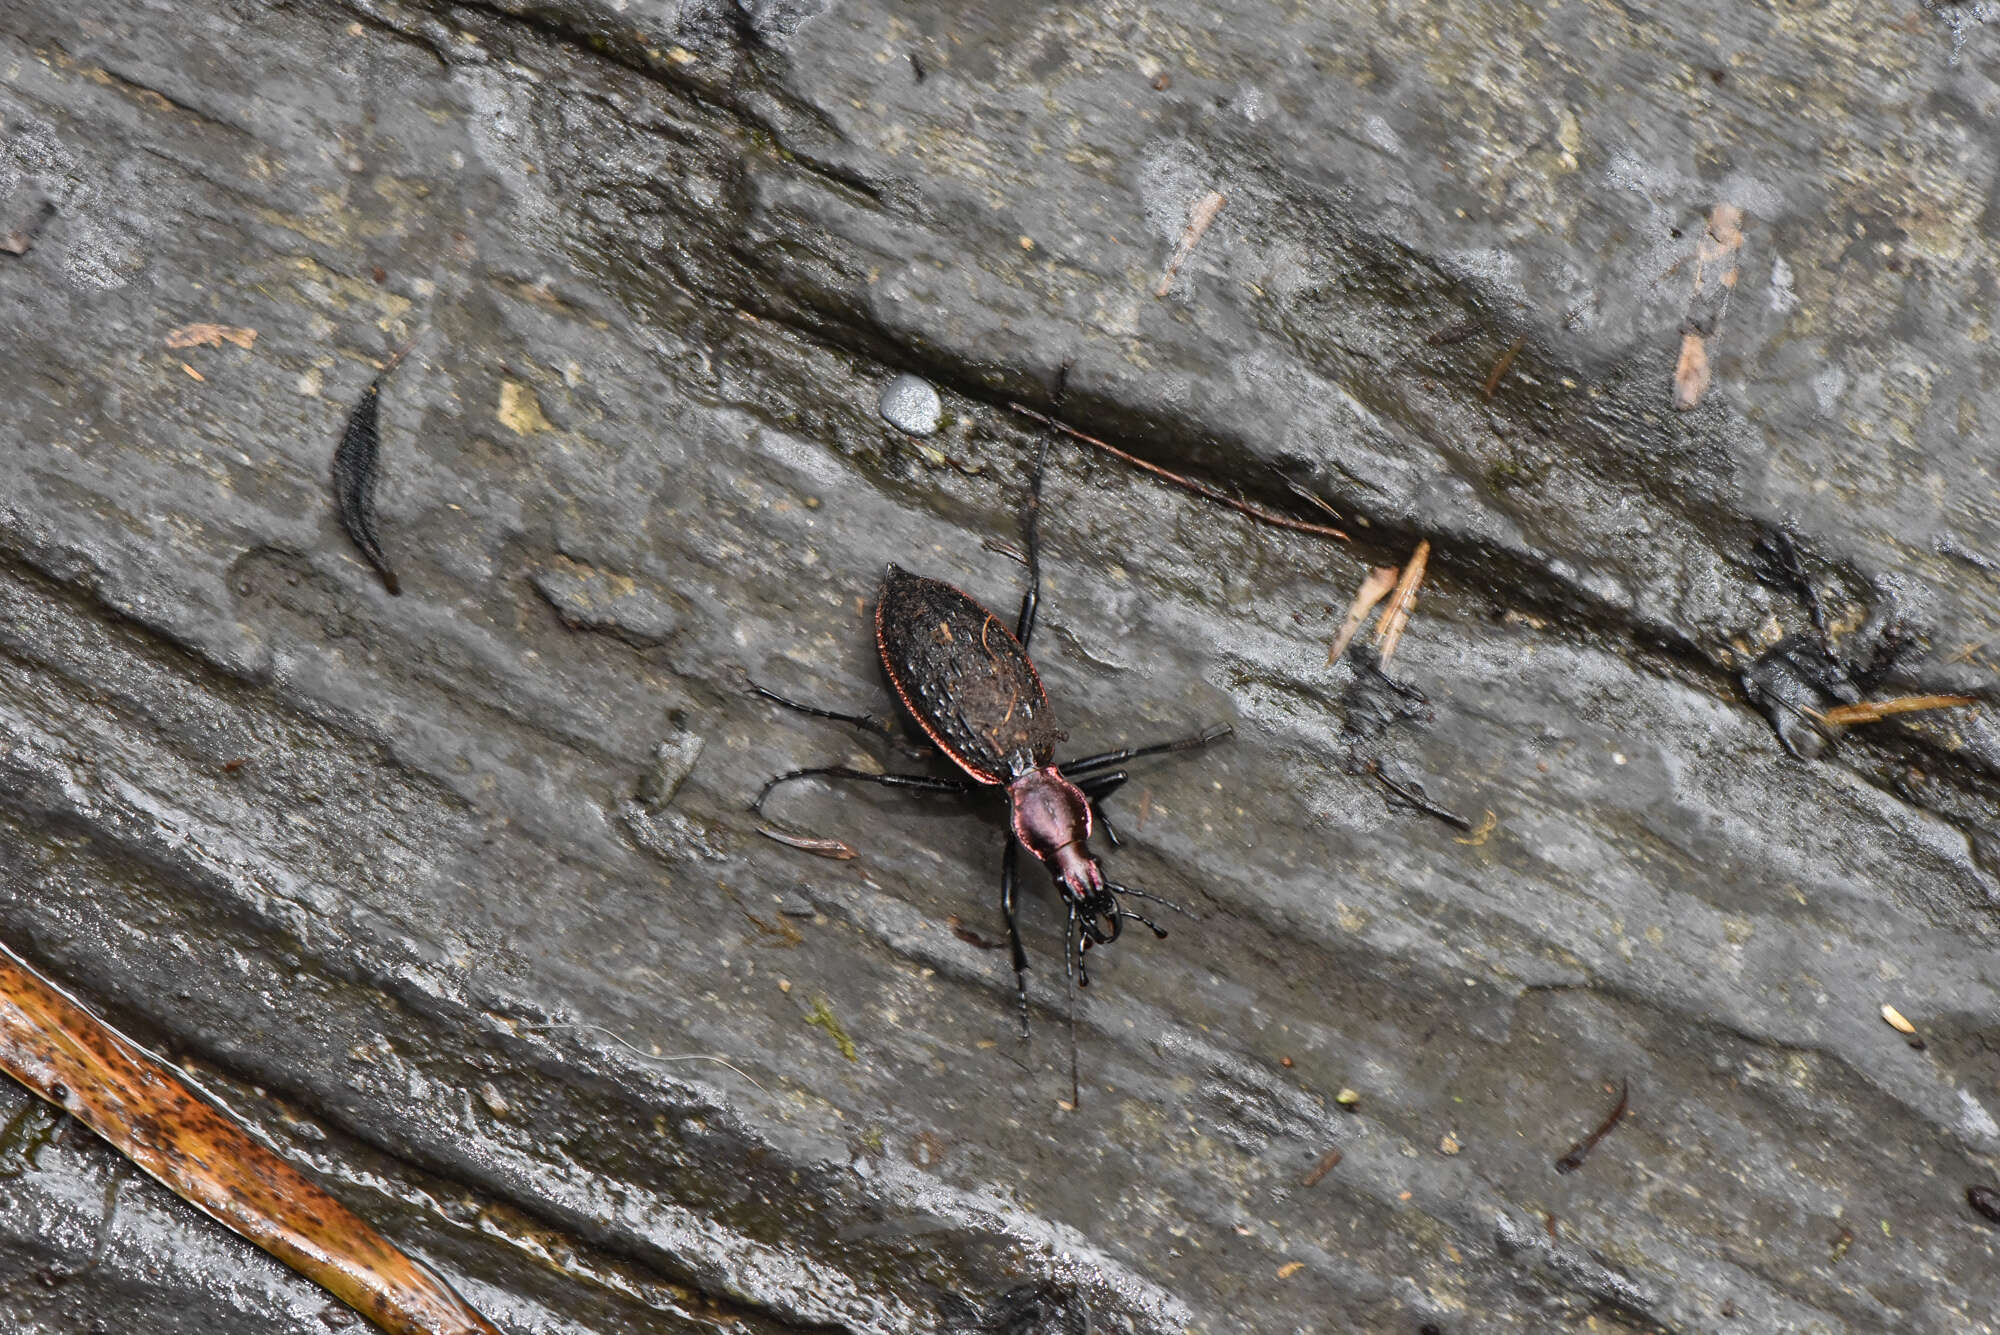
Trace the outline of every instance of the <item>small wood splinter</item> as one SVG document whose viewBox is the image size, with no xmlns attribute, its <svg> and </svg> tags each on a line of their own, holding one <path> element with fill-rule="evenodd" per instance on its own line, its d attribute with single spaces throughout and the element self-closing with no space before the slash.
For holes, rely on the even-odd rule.
<svg viewBox="0 0 2000 1335">
<path fill-rule="evenodd" d="M 1841 705 L 1817 713 L 1807 710 L 1819 721 L 1830 724 L 1845 725 L 1869 723 L 1900 714 L 1966 706 L 1979 703 L 1976 697 L 1961 695 L 1923 695 Z"/>
<path fill-rule="evenodd" d="M 1340 630 L 1329 648 L 1326 665 L 1331 666 L 1337 663 L 1372 610 L 1395 586 L 1398 580 L 1399 567 L 1378 567 L 1371 570 L 1351 603 Z"/>
<path fill-rule="evenodd" d="M 1300 1187 L 1309 1188 L 1317 1185 L 1322 1180 L 1342 1161 L 1343 1153 L 1340 1149 L 1336 1148 L 1327 1151 L 1300 1179 Z"/>
<path fill-rule="evenodd" d="M 1926 1050 L 1926 1043 L 1913 1024 L 1893 1005 L 1885 1003 L 1881 1007 L 1880 1012 L 1883 1019 L 1888 1025 L 1902 1035 L 1911 1048 L 1918 1051 Z"/>
<path fill-rule="evenodd" d="M 764 837 L 793 848 L 836 860 L 852 860 L 857 856 L 856 849 L 837 838 L 793 835 L 766 824 L 758 826 L 757 832 Z"/>
<path fill-rule="evenodd" d="M 1425 575 L 1430 548 L 1429 540 L 1421 540 L 1406 565 L 1389 603 L 1378 621 L 1375 638 L 1380 652 L 1381 666 L 1387 668 L 1399 644 L 1414 606 L 1417 589 Z"/>
<path fill-rule="evenodd" d="M 1404 567 L 1379 567 L 1371 570 L 1354 597 L 1339 632 L 1329 647 L 1327 665 L 1338 662 L 1374 607 L 1388 596 L 1389 600 L 1377 623 L 1373 638 L 1378 650 L 1380 667 L 1386 669 L 1394 656 L 1414 606 L 1416 593 L 1426 571 L 1430 548 L 1429 540 L 1420 540 Z"/>
<path fill-rule="evenodd" d="M 1512 366 L 1525 345 L 1527 335 L 1523 334 L 1516 338 L 1492 369 L 1483 389 L 1483 397 L 1488 400 L 1492 400 L 1501 381 Z"/>
<path fill-rule="evenodd" d="M 1178 272 L 1210 226 L 1226 201 L 1226 197 L 1218 192 L 1211 191 L 1194 203 L 1190 209 L 1189 220 L 1179 240 L 1178 245 L 1154 291 L 1155 298 L 1163 298 L 1167 295 Z"/>
</svg>

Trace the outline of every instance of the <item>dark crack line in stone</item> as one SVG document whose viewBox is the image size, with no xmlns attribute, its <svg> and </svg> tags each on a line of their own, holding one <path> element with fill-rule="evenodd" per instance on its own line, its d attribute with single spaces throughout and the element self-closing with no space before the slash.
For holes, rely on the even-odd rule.
<svg viewBox="0 0 2000 1335">
<path fill-rule="evenodd" d="M 794 163 L 821 180 L 844 191 L 857 193 L 878 206 L 889 206 L 884 186 L 786 141 L 785 131 L 748 107 L 743 97 L 721 97 L 695 80 L 677 77 L 635 49 L 623 31 L 594 35 L 540 13 L 514 13 L 488 0 L 442 0 L 445 8 L 480 14 L 499 24 L 529 32 L 576 56 L 617 66 L 672 94 L 680 102 L 722 115 L 744 129 L 767 137 L 786 162 Z M 766 86 L 760 78 L 747 86 L 769 96 L 838 137 L 838 130 L 819 109 L 804 103 L 787 91 Z M 759 41 L 744 40 L 743 57 L 753 65 L 767 56 L 768 49 Z M 370 15 L 376 23 L 396 31 L 388 20 Z M 407 33 L 406 40 L 420 40 Z M 362 12 L 342 4 L 350 12 Z"/>
</svg>

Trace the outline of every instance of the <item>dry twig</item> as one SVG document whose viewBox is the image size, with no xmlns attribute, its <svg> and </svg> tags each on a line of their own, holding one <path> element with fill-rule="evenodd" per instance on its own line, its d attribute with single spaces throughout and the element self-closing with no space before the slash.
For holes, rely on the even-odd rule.
<svg viewBox="0 0 2000 1335">
<path fill-rule="evenodd" d="M 1821 712 L 1805 711 L 1819 721 L 1837 725 L 1848 725 L 1874 722 L 1893 715 L 1978 704 L 1976 697 L 1961 695 L 1924 695 L 1840 705 Z"/>
<path fill-rule="evenodd" d="M 1275 526 L 1346 541 L 1350 538 L 1343 530 L 1289 518 L 1237 498 L 1140 458 L 1016 401 L 1009 401 L 1010 409 L 1072 438 L 1093 446 L 1183 488 L 1225 505 L 1262 522 Z"/>
</svg>

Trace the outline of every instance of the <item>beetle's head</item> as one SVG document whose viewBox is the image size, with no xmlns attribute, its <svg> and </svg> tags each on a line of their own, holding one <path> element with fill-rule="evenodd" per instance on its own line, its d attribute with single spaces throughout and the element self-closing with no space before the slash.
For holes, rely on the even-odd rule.
<svg viewBox="0 0 2000 1335">
<path fill-rule="evenodd" d="M 1078 912 L 1086 939 L 1103 945 L 1117 938 L 1120 925 L 1117 901 L 1107 886 L 1099 864 L 1086 845 L 1094 824 L 1090 804 L 1084 794 L 1052 765 L 1025 774 L 1009 784 L 1013 831 L 1019 842 L 1049 867 L 1063 896 Z"/>
</svg>

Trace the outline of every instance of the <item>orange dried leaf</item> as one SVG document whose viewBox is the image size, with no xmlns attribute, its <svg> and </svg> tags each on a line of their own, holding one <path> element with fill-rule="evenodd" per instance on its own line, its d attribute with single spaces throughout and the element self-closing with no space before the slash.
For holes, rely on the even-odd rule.
<svg viewBox="0 0 2000 1335">
<path fill-rule="evenodd" d="M 190 1087 L 178 1072 L 124 1037 L 54 986 L 5 946 L 0 944 L 0 1069 L 49 1102 L 68 1111 L 153 1178 L 211 1217 L 325 1288 L 391 1335 L 499 1335 L 498 1331 L 445 1284 Z"/>
</svg>

